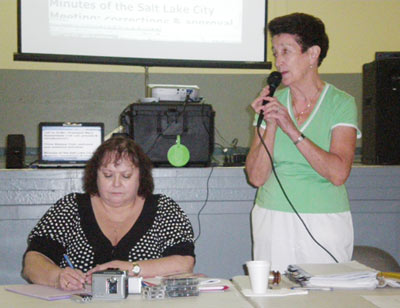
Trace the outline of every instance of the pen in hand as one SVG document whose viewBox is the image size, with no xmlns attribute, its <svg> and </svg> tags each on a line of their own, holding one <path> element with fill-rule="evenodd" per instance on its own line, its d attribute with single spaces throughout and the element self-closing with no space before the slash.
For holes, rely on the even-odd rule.
<svg viewBox="0 0 400 308">
<path fill-rule="evenodd" d="M 69 258 L 67 254 L 65 254 L 63 255 L 66 262 L 71 269 L 74 269 L 74 267 Z M 85 287 L 85 283 L 82 283 L 82 288 L 85 289 L 86 285 Z"/>
<path fill-rule="evenodd" d="M 74 269 L 74 267 L 69 258 L 67 254 L 64 254 L 64 258 L 70 268 Z"/>
</svg>

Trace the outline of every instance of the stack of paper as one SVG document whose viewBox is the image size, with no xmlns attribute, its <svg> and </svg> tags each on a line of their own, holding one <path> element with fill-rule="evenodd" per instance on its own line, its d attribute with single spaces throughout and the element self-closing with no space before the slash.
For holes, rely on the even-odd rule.
<svg viewBox="0 0 400 308">
<path fill-rule="evenodd" d="M 6 290 L 12 292 L 24 295 L 42 299 L 50 301 L 65 299 L 69 299 L 72 295 L 86 292 L 88 291 L 66 291 L 46 286 L 34 284 L 24 284 L 20 285 L 12 285 L 5 287 Z"/>
<path fill-rule="evenodd" d="M 377 278 L 378 271 L 370 268 L 356 261 L 349 262 L 343 263 L 319 264 L 309 264 L 289 265 L 288 272 L 296 273 L 303 286 L 310 287 L 328 287 L 340 289 L 374 289 L 378 286 L 379 282 Z"/>
</svg>

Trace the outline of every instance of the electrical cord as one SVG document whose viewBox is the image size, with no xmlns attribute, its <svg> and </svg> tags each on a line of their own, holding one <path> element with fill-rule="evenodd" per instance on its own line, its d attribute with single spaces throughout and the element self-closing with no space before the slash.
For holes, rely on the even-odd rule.
<svg viewBox="0 0 400 308">
<path fill-rule="evenodd" d="M 226 144 L 230 143 L 222 136 L 217 127 L 215 127 L 215 131 L 217 134 L 222 140 L 225 144 Z"/>
<path fill-rule="evenodd" d="M 337 259 L 334 257 L 332 253 L 316 240 L 308 228 L 306 224 L 296 209 L 287 195 L 287 194 L 283 186 L 280 181 L 275 169 L 272 157 L 261 135 L 259 127 L 257 127 L 257 132 L 258 136 L 268 155 L 273 173 L 285 197 L 292 209 L 303 225 L 305 229 L 313 241 L 321 248 L 337 263 L 339 263 Z"/>
<path fill-rule="evenodd" d="M 200 215 L 203 210 L 205 207 L 208 201 L 209 195 L 209 182 L 212 174 L 214 170 L 214 167 L 211 167 L 211 170 L 209 174 L 207 179 L 206 190 L 206 197 L 204 203 L 200 209 L 197 215 L 198 227 L 198 234 L 196 238 L 194 240 L 194 244 L 198 240 L 201 234 L 201 226 Z"/>
</svg>

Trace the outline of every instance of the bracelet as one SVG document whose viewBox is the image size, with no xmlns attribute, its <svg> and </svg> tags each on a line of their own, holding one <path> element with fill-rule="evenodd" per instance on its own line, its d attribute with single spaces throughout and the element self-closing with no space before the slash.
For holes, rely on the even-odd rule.
<svg viewBox="0 0 400 308">
<path fill-rule="evenodd" d="M 305 139 L 306 139 L 306 137 L 302 132 L 301 134 L 298 138 L 298 139 L 294 141 L 294 145 L 296 145 Z"/>
</svg>

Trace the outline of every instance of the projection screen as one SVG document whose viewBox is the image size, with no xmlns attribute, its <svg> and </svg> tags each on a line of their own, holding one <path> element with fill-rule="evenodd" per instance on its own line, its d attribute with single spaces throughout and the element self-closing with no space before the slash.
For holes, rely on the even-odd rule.
<svg viewBox="0 0 400 308">
<path fill-rule="evenodd" d="M 267 0 L 86 0 L 18 0 L 18 18 L 19 32 L 18 51 L 14 56 L 14 60 L 112 64 L 152 66 L 214 67 L 229 68 L 271 68 L 267 61 L 266 44 Z"/>
</svg>

